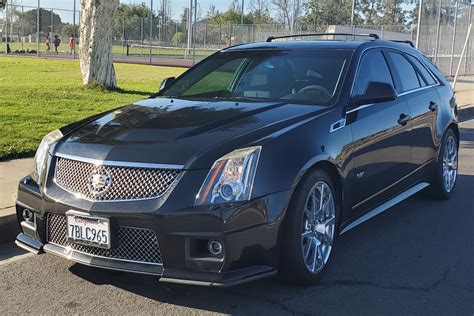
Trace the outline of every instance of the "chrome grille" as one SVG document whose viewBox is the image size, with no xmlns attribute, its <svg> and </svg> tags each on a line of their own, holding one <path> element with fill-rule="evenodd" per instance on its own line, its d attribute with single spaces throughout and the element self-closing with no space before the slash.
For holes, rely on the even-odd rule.
<svg viewBox="0 0 474 316">
<path fill-rule="evenodd" d="M 177 169 L 165 169 L 101 165 L 59 157 L 57 157 L 55 176 L 55 181 L 59 186 L 72 193 L 93 201 L 106 201 L 129 200 L 143 199 L 161 197 L 170 188 L 180 174 L 181 170 Z M 111 184 L 109 188 L 100 194 L 95 194 L 89 187 L 90 181 L 92 176 L 99 173 L 109 175 L 111 179 Z"/>
<path fill-rule="evenodd" d="M 67 225 L 66 216 L 54 214 L 49 213 L 47 217 L 47 237 L 48 242 L 64 247 L 69 247 L 78 252 L 98 257 L 152 264 L 163 264 L 158 241 L 156 234 L 150 229 L 122 226 L 118 226 L 118 239 L 116 248 L 106 249 L 73 243 L 67 240 Z"/>
</svg>

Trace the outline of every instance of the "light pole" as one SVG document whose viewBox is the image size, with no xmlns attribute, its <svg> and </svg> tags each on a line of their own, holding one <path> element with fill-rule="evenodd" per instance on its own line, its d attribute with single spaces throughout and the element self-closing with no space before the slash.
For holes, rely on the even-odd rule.
<svg viewBox="0 0 474 316">
<path fill-rule="evenodd" d="M 187 42 L 187 47 L 185 53 L 185 59 L 186 59 L 191 47 L 191 41 L 192 23 L 192 16 L 193 0 L 189 0 L 189 6 L 187 20 L 187 27 L 188 31 Z"/>
<path fill-rule="evenodd" d="M 242 0 L 241 11 L 241 27 L 243 26 L 244 18 L 244 0 Z"/>
<path fill-rule="evenodd" d="M 419 6 L 418 15 L 417 26 L 416 43 L 416 48 L 419 49 L 419 45 L 421 29 L 421 23 L 423 8 L 423 0 L 419 0 Z"/>
<path fill-rule="evenodd" d="M 354 32 L 354 26 L 355 10 L 356 0 L 352 0 L 351 13 L 351 32 Z"/>
</svg>

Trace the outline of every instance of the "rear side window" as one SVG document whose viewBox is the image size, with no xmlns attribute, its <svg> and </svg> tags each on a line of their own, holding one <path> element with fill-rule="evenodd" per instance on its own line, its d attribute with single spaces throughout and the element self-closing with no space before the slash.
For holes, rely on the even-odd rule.
<svg viewBox="0 0 474 316">
<path fill-rule="evenodd" d="M 433 85 L 437 83 L 436 81 L 423 64 L 416 58 L 410 55 L 407 55 L 408 57 L 412 62 L 416 66 L 423 76 L 429 85 Z"/>
<path fill-rule="evenodd" d="M 401 83 L 402 87 L 397 87 L 398 93 L 408 91 L 418 88 L 425 84 L 421 80 L 420 84 L 420 78 L 412 64 L 405 58 L 402 54 L 393 52 L 388 52 L 389 55 L 394 65 L 395 69 L 399 76 Z"/>
<path fill-rule="evenodd" d="M 362 96 L 365 92 L 370 81 L 371 82 L 377 82 L 388 83 L 393 86 L 393 80 L 389 69 L 385 59 L 383 55 L 380 51 L 374 51 L 370 52 L 364 56 L 362 61 L 359 66 L 359 71 L 357 76 L 353 95 Z"/>
</svg>

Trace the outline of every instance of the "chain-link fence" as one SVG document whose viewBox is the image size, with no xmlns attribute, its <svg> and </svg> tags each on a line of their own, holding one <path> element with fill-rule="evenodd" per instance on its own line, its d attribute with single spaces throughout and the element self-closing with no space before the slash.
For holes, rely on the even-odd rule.
<svg viewBox="0 0 474 316">
<path fill-rule="evenodd" d="M 376 33 L 383 39 L 398 40 L 409 40 L 417 44 L 418 48 L 436 63 L 445 75 L 455 75 L 460 59 L 460 74 L 474 74 L 474 42 L 471 35 L 461 61 L 461 56 L 469 26 L 472 22 L 473 5 L 451 0 L 420 0 L 414 13 L 421 12 L 420 18 L 417 13 L 409 25 L 354 25 L 305 25 L 295 22 L 295 26 L 291 29 L 279 23 L 265 24 L 217 24 L 209 23 L 209 19 L 199 19 L 189 28 L 186 20 L 174 20 L 159 14 L 161 10 L 151 10 L 144 3 L 134 12 L 119 10 L 114 22 L 113 51 L 116 58 L 151 61 L 156 58 L 173 60 L 192 59 L 200 59 L 222 48 L 236 44 L 263 41 L 270 36 L 317 32 Z M 72 7 L 72 0 L 70 9 L 23 6 L 9 4 L 0 14 L 0 30 L 2 42 L 0 51 L 15 54 L 34 54 L 38 55 L 53 54 L 75 57 L 76 46 L 80 45 L 78 40 L 80 12 Z"/>
<path fill-rule="evenodd" d="M 473 7 L 471 4 L 449 0 L 421 0 L 421 14 L 418 23 L 420 30 L 418 42 L 418 48 L 434 61 L 444 74 L 449 75 L 454 75 L 459 63 L 470 25 L 472 23 Z M 468 39 L 464 55 L 461 61 L 459 74 L 474 74 L 474 44 L 472 33 Z"/>
</svg>

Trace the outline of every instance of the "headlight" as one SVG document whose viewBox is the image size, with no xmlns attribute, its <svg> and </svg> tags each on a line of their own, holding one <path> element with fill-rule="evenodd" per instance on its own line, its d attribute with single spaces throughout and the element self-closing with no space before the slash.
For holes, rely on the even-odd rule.
<svg viewBox="0 0 474 316">
<path fill-rule="evenodd" d="M 213 165 L 196 198 L 195 205 L 225 203 L 249 200 L 250 198 L 261 148 L 261 146 L 241 149 L 236 150 L 217 160 Z"/>
<path fill-rule="evenodd" d="M 34 166 L 33 171 L 31 175 L 34 180 L 40 185 L 41 178 L 45 168 L 47 159 L 47 156 L 50 146 L 62 138 L 63 134 L 59 130 L 55 130 L 44 137 L 41 142 L 36 152 L 34 160 Z"/>
</svg>

